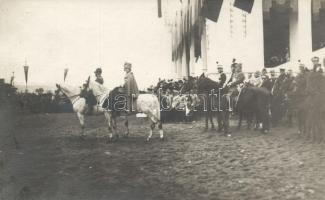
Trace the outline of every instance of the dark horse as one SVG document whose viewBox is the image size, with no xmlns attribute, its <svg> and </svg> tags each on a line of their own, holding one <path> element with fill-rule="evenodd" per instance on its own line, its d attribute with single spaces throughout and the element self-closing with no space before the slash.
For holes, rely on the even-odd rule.
<svg viewBox="0 0 325 200">
<path fill-rule="evenodd" d="M 218 131 L 224 131 L 225 134 L 229 133 L 229 117 L 230 113 L 229 108 L 229 101 L 225 94 L 224 90 L 219 89 L 221 85 L 217 82 L 210 79 L 203 74 L 202 74 L 195 83 L 191 81 L 184 85 L 181 92 L 185 92 L 190 90 L 196 86 L 197 90 L 198 97 L 200 98 L 203 105 L 201 105 L 203 112 L 205 116 L 205 127 L 204 131 L 208 131 L 208 125 L 209 119 L 211 124 L 211 129 L 214 130 L 215 128 L 213 120 L 213 112 L 217 112 L 218 126 Z"/>
<path fill-rule="evenodd" d="M 248 118 L 248 122 L 249 124 L 254 116 L 255 116 L 258 124 L 260 121 L 262 124 L 262 131 L 267 133 L 270 129 L 270 117 L 269 113 L 271 96 L 270 92 L 267 89 L 258 87 L 247 86 L 243 88 L 242 88 L 239 94 L 236 105 L 236 111 L 238 112 L 239 116 L 239 120 L 238 129 L 240 129 L 242 117 L 244 113 Z"/>
</svg>

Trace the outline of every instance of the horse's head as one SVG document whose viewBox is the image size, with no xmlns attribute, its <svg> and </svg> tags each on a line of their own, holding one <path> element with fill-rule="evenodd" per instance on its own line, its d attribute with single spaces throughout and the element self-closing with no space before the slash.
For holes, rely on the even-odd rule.
<svg viewBox="0 0 325 200">
<path fill-rule="evenodd" d="M 189 76 L 191 77 L 188 77 L 188 80 L 184 82 L 181 88 L 180 92 L 181 94 L 185 93 L 189 93 L 192 90 L 197 88 L 197 79 L 193 77 Z"/>
<path fill-rule="evenodd" d="M 199 78 L 197 82 L 197 86 L 198 92 L 203 93 L 209 92 L 214 89 L 216 91 L 218 91 L 219 87 L 220 86 L 218 82 L 214 81 L 207 77 L 206 78 L 204 74 L 202 74 Z"/>
<path fill-rule="evenodd" d="M 56 84 L 57 89 L 69 98 L 71 98 L 75 96 L 79 95 L 80 91 L 80 90 L 77 89 L 72 87 L 73 86 L 69 86 L 64 84 Z"/>
</svg>

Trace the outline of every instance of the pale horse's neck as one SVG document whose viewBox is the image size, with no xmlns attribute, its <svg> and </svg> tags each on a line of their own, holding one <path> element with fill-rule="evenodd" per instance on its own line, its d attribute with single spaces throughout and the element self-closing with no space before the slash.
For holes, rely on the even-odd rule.
<svg viewBox="0 0 325 200">
<path fill-rule="evenodd" d="M 69 88 L 65 86 L 66 87 L 61 87 L 61 88 L 63 92 L 68 98 L 71 102 L 73 104 L 78 101 L 81 97 L 80 96 L 80 91 L 78 91 L 75 89 Z"/>
</svg>

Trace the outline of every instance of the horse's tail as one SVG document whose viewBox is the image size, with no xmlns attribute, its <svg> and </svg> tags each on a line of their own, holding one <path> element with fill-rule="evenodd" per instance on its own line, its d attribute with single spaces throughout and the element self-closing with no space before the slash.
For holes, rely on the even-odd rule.
<svg viewBox="0 0 325 200">
<path fill-rule="evenodd" d="M 155 102 L 156 106 L 155 107 L 157 120 L 160 121 L 161 121 L 161 116 L 160 107 L 160 103 L 158 97 L 155 96 L 155 100 L 156 104 Z"/>
</svg>

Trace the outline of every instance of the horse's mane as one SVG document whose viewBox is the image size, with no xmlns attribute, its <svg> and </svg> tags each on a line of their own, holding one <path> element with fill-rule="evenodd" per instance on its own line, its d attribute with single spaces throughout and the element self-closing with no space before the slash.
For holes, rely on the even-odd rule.
<svg viewBox="0 0 325 200">
<path fill-rule="evenodd" d="M 200 90 L 204 90 L 206 91 L 214 89 L 218 89 L 220 85 L 219 82 L 213 81 L 213 80 L 209 78 L 204 76 L 204 74 L 203 74 L 199 77 L 198 82 L 198 89 Z"/>
<path fill-rule="evenodd" d="M 120 86 L 115 87 L 113 90 L 110 91 L 109 96 L 114 96 L 118 95 L 123 94 L 123 92 L 124 88 Z"/>
<path fill-rule="evenodd" d="M 80 93 L 80 89 L 78 87 L 74 87 L 66 84 L 57 84 L 57 87 L 60 87 L 61 91 L 67 96 L 71 96 L 78 95 Z"/>
</svg>

